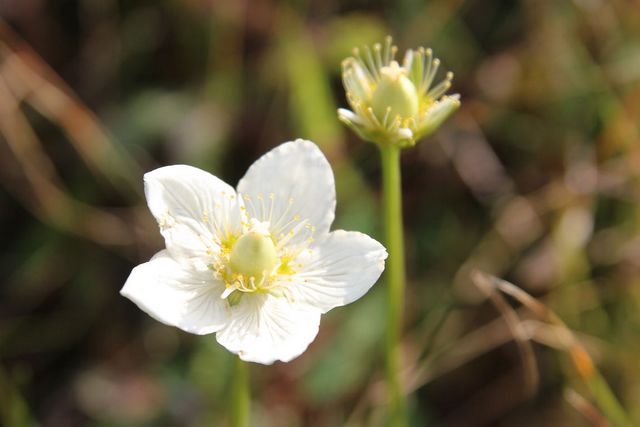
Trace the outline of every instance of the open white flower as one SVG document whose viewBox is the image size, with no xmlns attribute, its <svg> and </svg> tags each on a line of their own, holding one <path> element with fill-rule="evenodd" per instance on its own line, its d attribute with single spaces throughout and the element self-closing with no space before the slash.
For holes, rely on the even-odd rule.
<svg viewBox="0 0 640 427">
<path fill-rule="evenodd" d="M 362 233 L 338 230 L 330 232 L 335 210 L 335 183 L 330 165 L 316 145 L 309 141 L 297 140 L 277 147 L 255 162 L 238 184 L 237 191 L 213 175 L 194 167 L 179 165 L 160 168 L 145 174 L 145 193 L 150 210 L 158 223 L 167 248 L 134 269 L 120 292 L 157 320 L 195 334 L 217 333 L 218 342 L 247 361 L 270 364 L 277 360 L 288 361 L 300 355 L 317 335 L 320 315 L 335 307 L 351 303 L 365 294 L 378 279 L 383 270 L 387 252 L 381 244 Z"/>
</svg>

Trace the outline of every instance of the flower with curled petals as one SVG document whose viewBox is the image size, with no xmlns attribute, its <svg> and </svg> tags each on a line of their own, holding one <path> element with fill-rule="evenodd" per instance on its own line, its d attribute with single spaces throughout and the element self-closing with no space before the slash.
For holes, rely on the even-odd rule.
<svg viewBox="0 0 640 427">
<path fill-rule="evenodd" d="M 351 109 L 338 108 L 338 118 L 365 140 L 383 145 L 412 146 L 420 139 L 433 133 L 460 105 L 460 95 L 444 95 L 452 85 L 453 73 L 448 72 L 442 82 L 432 86 L 441 61 L 434 57 L 431 49 L 420 48 L 407 50 L 401 64 L 395 58 L 397 47 L 393 45 L 391 37 L 387 37 L 384 44 L 377 43 L 371 48 L 365 45 L 362 51 L 356 47 L 352 56 L 345 59 L 342 63 L 342 77 L 347 99 Z"/>
<path fill-rule="evenodd" d="M 381 275 L 387 255 L 385 248 L 375 240 L 362 233 L 342 230 L 330 231 L 335 209 L 335 183 L 330 165 L 316 145 L 309 141 L 298 140 L 280 145 L 255 162 L 240 181 L 236 190 L 211 174 L 193 167 L 181 165 L 160 168 L 145 174 L 145 193 L 150 210 L 158 223 L 167 248 L 134 269 L 120 292 L 157 320 L 195 334 L 215 333 L 218 342 L 244 360 L 266 364 L 279 360 L 286 362 L 300 355 L 317 335 L 321 315 L 330 309 L 350 303 L 363 296 Z"/>
</svg>

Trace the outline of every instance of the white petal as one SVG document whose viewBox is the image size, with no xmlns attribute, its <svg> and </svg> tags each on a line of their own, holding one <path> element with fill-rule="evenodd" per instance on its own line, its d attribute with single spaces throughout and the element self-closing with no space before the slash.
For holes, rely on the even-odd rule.
<svg viewBox="0 0 640 427">
<path fill-rule="evenodd" d="M 195 334 L 209 334 L 217 331 L 227 322 L 226 311 L 226 303 L 219 297 L 224 289 L 224 285 L 213 278 L 212 273 L 185 269 L 169 255 L 168 251 L 164 250 L 157 254 L 148 262 L 135 267 L 131 273 L 120 293 L 131 300 L 141 309 L 157 320 Z"/>
<path fill-rule="evenodd" d="M 315 144 L 309 141 L 298 140 L 280 145 L 257 160 L 249 169 L 238 185 L 238 191 L 243 198 L 249 216 L 271 223 L 271 231 L 278 238 L 289 235 L 292 230 L 295 234 L 291 242 L 302 242 L 310 235 L 303 230 L 310 230 L 315 227 L 317 235 L 327 234 L 334 218 L 335 204 L 335 185 L 332 170 L 326 158 Z"/>
<path fill-rule="evenodd" d="M 294 276 L 288 288 L 295 303 L 306 304 L 317 308 L 323 313 L 335 307 L 348 304 L 362 297 L 373 285 L 378 279 L 383 271 L 387 253 L 385 249 L 380 243 L 363 233 L 340 230 L 336 230 L 308 251 L 303 252 L 297 260 L 302 266 L 302 270 Z"/>
<path fill-rule="evenodd" d="M 342 108 L 337 109 L 338 117 L 341 121 L 342 121 L 346 123 L 352 123 L 358 125 L 363 125 L 363 123 L 360 117 L 356 114 L 350 110 Z"/>
<path fill-rule="evenodd" d="M 420 119 L 417 125 L 417 133 L 416 138 L 420 138 L 428 135 L 432 133 L 454 112 L 460 107 L 460 97 L 457 93 L 453 95 L 441 97 L 435 104 L 428 109 Z"/>
<path fill-rule="evenodd" d="M 399 139 L 404 140 L 411 140 L 413 137 L 413 133 L 411 129 L 409 128 L 398 128 L 397 132 L 396 133 Z"/>
<path fill-rule="evenodd" d="M 347 58 L 342 62 L 343 76 L 343 81 L 345 88 L 350 95 L 357 100 L 366 102 L 370 101 L 372 94 L 372 88 L 375 87 L 375 81 L 370 76 L 371 74 L 366 71 L 361 64 L 361 62 L 352 58 Z"/>
<path fill-rule="evenodd" d="M 284 298 L 275 297 L 269 294 L 247 294 L 242 297 L 239 304 L 231 308 L 231 319 L 226 326 L 216 334 L 217 341 L 231 352 L 238 354 L 242 360 L 265 364 L 271 364 L 277 360 L 287 362 L 300 355 L 314 339 L 318 332 L 320 317 L 320 313 L 316 310 L 292 304 Z"/>
<path fill-rule="evenodd" d="M 176 165 L 160 168 L 145 174 L 145 192 L 149 208 L 158 222 L 168 249 L 173 257 L 180 261 L 189 261 L 198 268 L 206 268 L 206 260 L 211 258 L 211 253 L 218 250 L 219 239 L 224 237 L 227 233 L 240 230 L 240 203 L 233 188 L 209 173 L 194 167 L 182 165 Z"/>
</svg>

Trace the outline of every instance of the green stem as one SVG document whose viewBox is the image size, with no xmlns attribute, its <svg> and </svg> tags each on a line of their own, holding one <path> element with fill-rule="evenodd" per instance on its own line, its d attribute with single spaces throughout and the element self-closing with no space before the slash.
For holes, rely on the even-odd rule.
<svg viewBox="0 0 640 427">
<path fill-rule="evenodd" d="M 250 396 L 249 384 L 248 365 L 239 358 L 235 358 L 232 382 L 232 404 L 231 423 L 232 427 L 249 427 L 249 418 Z"/>
<path fill-rule="evenodd" d="M 632 424 L 627 415 L 624 409 L 607 383 L 600 373 L 596 370 L 590 377 L 586 379 L 588 385 L 598 405 L 608 420 L 616 427 L 632 427 Z"/>
<path fill-rule="evenodd" d="M 402 317 L 404 302 L 405 272 L 404 247 L 402 213 L 402 200 L 400 162 L 401 148 L 391 145 L 380 145 L 381 153 L 383 181 L 383 194 L 385 237 L 387 249 L 389 255 L 386 268 L 387 292 L 386 351 L 386 365 L 387 385 L 390 402 L 389 427 L 403 427 L 407 425 L 406 404 L 402 386 L 401 373 L 402 366 L 400 341 L 402 329 Z"/>
</svg>

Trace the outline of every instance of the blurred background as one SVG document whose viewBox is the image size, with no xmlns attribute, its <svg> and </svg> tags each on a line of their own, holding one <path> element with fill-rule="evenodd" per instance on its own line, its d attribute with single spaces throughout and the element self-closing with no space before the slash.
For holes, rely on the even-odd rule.
<svg viewBox="0 0 640 427">
<path fill-rule="evenodd" d="M 227 424 L 231 356 L 210 337 L 193 336 L 155 322 L 118 293 L 132 267 L 148 259 L 164 245 L 143 198 L 142 173 L 162 165 L 185 163 L 206 169 L 234 185 L 254 159 L 281 142 L 300 137 L 316 141 L 329 158 L 337 177 L 338 211 L 334 228 L 359 230 L 381 238 L 379 158 L 375 146 L 360 141 L 337 121 L 335 109 L 346 104 L 340 78 L 340 62 L 354 46 L 376 42 L 391 33 L 400 49 L 429 46 L 455 76 L 453 91 L 462 95 L 462 107 L 435 136 L 404 152 L 403 169 L 409 284 L 406 312 L 405 363 L 413 426 L 607 426 L 585 379 L 586 354 L 575 353 L 568 330 L 580 341 L 635 423 L 640 424 L 640 207 L 640 3 L 626 0 L 418 1 L 131 0 L 0 0 L 0 426 L 216 426 Z M 384 281 L 363 299 L 324 316 L 319 336 L 306 353 L 290 364 L 251 365 L 254 426 L 380 426 L 384 419 L 383 357 Z M 469 277 L 475 267 L 510 281 L 557 313 L 568 329 L 495 292 L 489 301 Z"/>
</svg>

